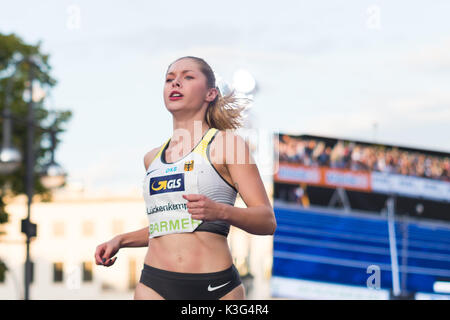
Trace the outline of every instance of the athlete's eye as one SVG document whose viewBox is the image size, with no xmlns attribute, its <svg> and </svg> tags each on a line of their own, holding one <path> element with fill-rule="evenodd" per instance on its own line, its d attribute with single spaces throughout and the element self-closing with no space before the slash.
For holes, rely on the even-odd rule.
<svg viewBox="0 0 450 320">
<path fill-rule="evenodd" d="M 192 76 L 188 76 L 184 77 L 187 78 L 194 79 Z"/>
<path fill-rule="evenodd" d="M 166 79 L 166 82 L 169 82 L 173 79 Z"/>
</svg>

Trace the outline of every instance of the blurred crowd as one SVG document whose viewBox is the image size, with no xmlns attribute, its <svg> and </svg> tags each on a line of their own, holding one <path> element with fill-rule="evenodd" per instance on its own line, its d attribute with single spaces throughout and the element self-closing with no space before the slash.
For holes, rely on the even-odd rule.
<svg viewBox="0 0 450 320">
<path fill-rule="evenodd" d="M 279 145 L 275 144 L 276 151 L 279 155 L 280 162 L 289 162 L 302 164 L 308 166 L 323 166 L 333 168 L 338 168 L 363 171 L 374 171 L 407 175 L 434 179 L 446 181 L 450 181 L 450 157 L 440 157 L 418 152 L 413 152 L 387 147 L 375 145 L 371 146 L 348 142 L 338 141 L 332 146 L 328 145 L 323 141 L 316 139 L 310 139 L 296 138 L 285 135 L 279 135 Z"/>
</svg>

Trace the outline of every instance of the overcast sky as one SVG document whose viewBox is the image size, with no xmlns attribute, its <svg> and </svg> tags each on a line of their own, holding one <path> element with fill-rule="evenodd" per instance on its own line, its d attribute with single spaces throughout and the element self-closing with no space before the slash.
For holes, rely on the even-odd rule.
<svg viewBox="0 0 450 320">
<path fill-rule="evenodd" d="M 48 108 L 69 109 L 75 113 L 56 155 L 56 160 L 68 171 L 70 181 L 84 183 L 88 190 L 100 189 L 118 192 L 139 192 L 144 172 L 143 156 L 150 149 L 163 143 L 172 133 L 172 120 L 164 105 L 162 94 L 165 71 L 169 63 L 180 56 L 193 55 L 203 57 L 224 80 L 231 83 L 235 71 L 242 68 L 254 75 L 259 87 L 253 106 L 254 126 L 272 132 L 303 133 L 392 144 L 450 152 L 450 34 L 450 1 L 260 1 L 75 1 L 9 1 L 1 0 L 0 33 L 14 33 L 32 45 L 42 40 L 42 51 L 51 55 L 52 75 L 59 81 L 47 102 Z"/>
</svg>

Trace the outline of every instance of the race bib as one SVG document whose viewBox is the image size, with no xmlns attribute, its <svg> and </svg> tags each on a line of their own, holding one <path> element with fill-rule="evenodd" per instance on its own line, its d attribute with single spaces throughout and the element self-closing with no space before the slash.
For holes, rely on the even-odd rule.
<svg viewBox="0 0 450 320">
<path fill-rule="evenodd" d="M 181 196 L 185 194 L 198 194 L 198 176 L 196 171 L 181 171 L 181 173 L 161 175 L 150 177 L 146 180 L 148 202 L 147 207 L 147 211 L 149 222 L 149 233 L 151 238 L 169 234 L 179 233 L 192 232 L 203 222 L 199 220 L 192 219 L 187 207 L 187 200 Z"/>
</svg>

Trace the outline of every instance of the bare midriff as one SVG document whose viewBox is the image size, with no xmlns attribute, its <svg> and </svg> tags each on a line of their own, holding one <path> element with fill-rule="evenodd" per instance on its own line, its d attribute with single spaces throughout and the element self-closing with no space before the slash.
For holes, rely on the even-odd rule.
<svg viewBox="0 0 450 320">
<path fill-rule="evenodd" d="M 149 239 L 148 250 L 144 262 L 146 264 L 153 267 L 168 271 L 186 273 L 206 273 L 222 271 L 228 268 L 232 265 L 232 257 L 228 245 L 227 238 L 221 235 L 208 232 L 199 232 L 171 234 Z"/>
</svg>

